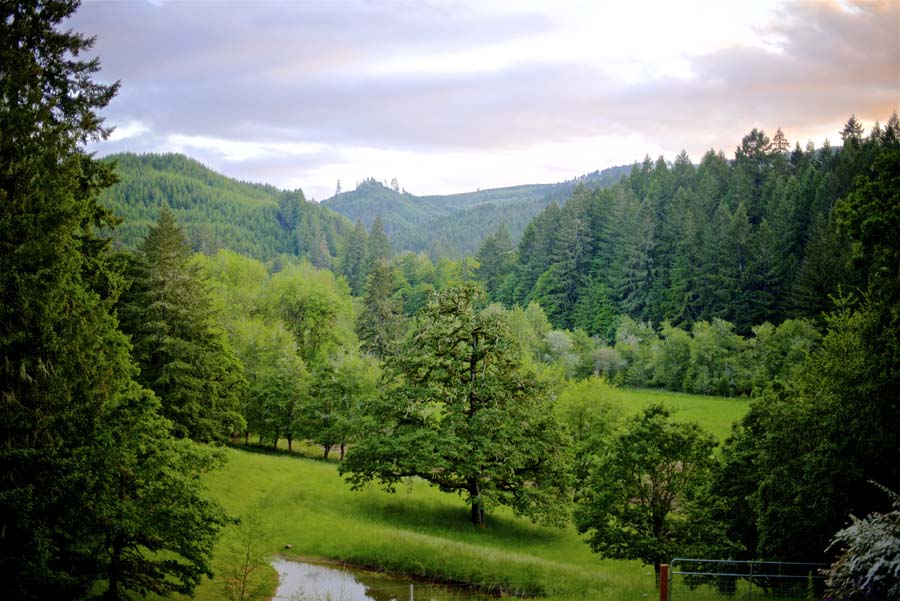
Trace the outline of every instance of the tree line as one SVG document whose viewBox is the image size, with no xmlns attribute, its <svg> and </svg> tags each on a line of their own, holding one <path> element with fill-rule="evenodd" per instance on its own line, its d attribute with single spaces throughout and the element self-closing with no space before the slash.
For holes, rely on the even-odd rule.
<svg viewBox="0 0 900 601">
<path fill-rule="evenodd" d="M 196 161 L 179 154 L 143 154 L 121 153 L 106 157 L 104 161 L 114 164 L 118 181 L 101 193 L 101 201 L 124 220 L 117 228 L 104 231 L 118 248 L 133 250 L 140 244 L 158 217 L 161 205 L 167 205 L 184 228 L 192 247 L 209 255 L 222 247 L 268 262 L 278 262 L 282 256 L 292 257 L 305 256 L 319 267 L 332 267 L 351 225 L 347 220 L 325 208 L 306 200 L 302 190 L 282 191 L 270 186 L 236 181 L 214 172 Z"/>
<path fill-rule="evenodd" d="M 579 189 L 562 206 L 551 204 L 527 226 L 517 246 L 502 229 L 485 239 L 476 254 L 478 273 L 492 299 L 511 305 L 539 302 L 556 328 L 581 329 L 612 342 L 619 315 L 626 315 L 639 322 L 668 323 L 688 329 L 697 321 L 727 320 L 744 336 L 763 321 L 777 324 L 789 318 L 809 318 L 821 322 L 823 314 L 835 308 L 834 298 L 865 287 L 859 271 L 851 267 L 852 248 L 847 232 L 839 227 L 833 208 L 852 189 L 857 178 L 874 176 L 877 158 L 900 138 L 900 124 L 895 113 L 884 127 L 876 125 L 867 136 L 853 116 L 840 133 L 841 148 L 790 145 L 779 129 L 772 139 L 756 128 L 744 137 L 730 160 L 721 152 L 708 151 L 696 166 L 683 151 L 672 163 L 648 157 L 617 184 L 607 189 Z"/>
</svg>

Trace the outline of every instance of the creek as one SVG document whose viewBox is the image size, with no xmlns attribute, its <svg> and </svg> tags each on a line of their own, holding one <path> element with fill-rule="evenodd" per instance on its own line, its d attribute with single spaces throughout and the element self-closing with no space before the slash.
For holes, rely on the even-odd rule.
<svg viewBox="0 0 900 601">
<path fill-rule="evenodd" d="M 433 584 L 366 570 L 290 560 L 279 558 L 271 563 L 280 575 L 280 583 L 273 601 L 408 601 L 410 597 L 410 585 L 413 585 L 413 601 L 483 601 L 497 598 L 485 593 L 480 593 L 462 585 Z"/>
</svg>

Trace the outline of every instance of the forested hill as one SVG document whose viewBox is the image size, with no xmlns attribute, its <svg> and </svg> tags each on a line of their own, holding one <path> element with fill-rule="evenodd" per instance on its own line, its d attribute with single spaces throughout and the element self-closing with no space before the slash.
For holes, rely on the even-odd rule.
<svg viewBox="0 0 900 601">
<path fill-rule="evenodd" d="M 608 187 L 630 172 L 632 166 L 617 166 L 585 175 L 569 181 L 553 184 L 533 184 L 448 195 L 416 196 L 401 190 L 395 181 L 391 187 L 372 179 L 364 180 L 354 190 L 340 193 L 321 203 L 353 221 L 360 220 L 370 229 L 375 217 L 380 215 L 386 232 L 391 240 L 394 251 L 428 251 L 437 256 L 448 255 L 458 258 L 474 254 L 480 242 L 503 223 L 513 239 L 518 239 L 528 222 L 552 201 L 562 202 L 571 195 L 579 184 L 591 189 Z"/>
<path fill-rule="evenodd" d="M 578 191 L 563 205 L 550 204 L 526 228 L 516 250 L 490 236 L 477 254 L 480 276 L 493 299 L 511 305 L 539 302 L 556 328 L 578 328 L 610 338 L 621 315 L 638 321 L 686 326 L 719 318 L 731 322 L 742 335 L 763 322 L 779 323 L 789 317 L 819 318 L 848 295 L 858 295 L 866 278 L 854 265 L 854 249 L 832 210 L 861 177 L 873 177 L 877 157 L 893 149 L 900 138 L 900 125 L 895 112 L 885 127 L 877 126 L 866 136 L 854 117 L 841 130 L 841 147 L 791 146 L 779 129 L 772 139 L 756 128 L 742 139 L 732 160 L 710 150 L 696 166 L 684 152 L 672 162 L 646 160 L 611 189 Z"/>
<path fill-rule="evenodd" d="M 268 185 L 247 183 L 228 178 L 181 154 L 125 154 L 109 155 L 105 160 L 116 161 L 120 182 L 103 192 L 102 201 L 125 220 L 113 233 L 116 244 L 125 248 L 136 248 L 158 218 L 161 205 L 166 202 L 187 233 L 194 249 L 207 254 L 223 247 L 266 262 L 281 254 L 308 257 L 318 267 L 332 267 L 345 236 L 352 226 L 345 218 L 320 205 L 306 200 L 301 190 L 283 191 Z"/>
</svg>

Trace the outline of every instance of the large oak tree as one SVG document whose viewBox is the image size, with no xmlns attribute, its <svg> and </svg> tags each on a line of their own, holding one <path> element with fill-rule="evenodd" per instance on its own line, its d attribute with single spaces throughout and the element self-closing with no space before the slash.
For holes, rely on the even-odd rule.
<svg viewBox="0 0 900 601">
<path fill-rule="evenodd" d="M 564 523 L 570 490 L 568 470 L 569 440 L 556 419 L 548 390 L 524 364 L 521 351 L 501 313 L 478 311 L 484 294 L 470 283 L 435 293 L 417 316 L 416 326 L 399 353 L 387 359 L 389 381 L 381 398 L 371 406 L 369 434 L 353 446 L 340 470 L 356 489 L 375 479 L 391 491 L 402 478 L 417 476 L 448 492 L 464 495 L 474 524 L 484 526 L 486 510 L 495 505 L 509 505 L 517 513 L 550 523 Z"/>
</svg>

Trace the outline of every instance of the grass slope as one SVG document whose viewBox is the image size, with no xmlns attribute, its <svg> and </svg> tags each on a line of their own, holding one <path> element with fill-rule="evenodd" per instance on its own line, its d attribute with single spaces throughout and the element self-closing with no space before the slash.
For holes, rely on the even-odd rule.
<svg viewBox="0 0 900 601">
<path fill-rule="evenodd" d="M 695 421 L 715 435 L 720 442 L 724 442 L 731 432 L 732 424 L 744 416 L 749 408 L 749 399 L 699 395 L 655 389 L 612 389 L 609 395 L 626 409 L 626 414 L 638 412 L 652 403 L 662 403 L 674 409 L 674 419 L 682 421 Z"/>
<path fill-rule="evenodd" d="M 337 474 L 335 462 L 310 459 L 299 454 L 250 452 L 238 446 L 230 450 L 227 468 L 206 478 L 210 492 L 234 516 L 244 515 L 252 506 L 260 509 L 271 533 L 271 552 L 307 557 L 324 558 L 406 574 L 454 582 L 473 583 L 492 590 L 538 594 L 555 600 L 645 600 L 656 595 L 651 569 L 636 562 L 598 559 L 571 527 L 564 530 L 540 527 L 513 516 L 506 508 L 490 512 L 486 530 L 476 530 L 468 523 L 468 511 L 459 496 L 444 494 L 416 479 L 392 495 L 373 487 L 353 493 Z M 615 399 L 629 412 L 637 412 L 650 403 L 661 401 L 677 409 L 677 418 L 698 421 L 722 439 L 730 430 L 730 423 L 745 413 L 748 401 L 646 390 L 614 390 Z M 215 581 L 206 581 L 197 592 L 200 599 L 221 599 L 221 589 Z M 316 453 L 315 448 L 305 447 L 302 453 Z"/>
</svg>

